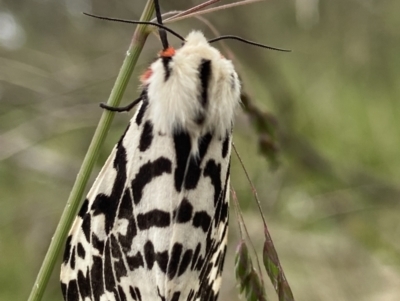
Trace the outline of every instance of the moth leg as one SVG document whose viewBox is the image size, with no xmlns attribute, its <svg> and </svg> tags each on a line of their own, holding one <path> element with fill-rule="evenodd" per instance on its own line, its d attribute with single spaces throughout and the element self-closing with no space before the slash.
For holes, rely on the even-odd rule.
<svg viewBox="0 0 400 301">
<path fill-rule="evenodd" d="M 142 96 L 140 96 L 140 97 L 136 99 L 131 103 L 126 106 L 122 107 L 116 107 L 108 106 L 108 105 L 104 103 L 100 103 L 100 107 L 109 111 L 118 112 L 127 112 L 129 111 L 135 106 L 142 100 Z"/>
</svg>

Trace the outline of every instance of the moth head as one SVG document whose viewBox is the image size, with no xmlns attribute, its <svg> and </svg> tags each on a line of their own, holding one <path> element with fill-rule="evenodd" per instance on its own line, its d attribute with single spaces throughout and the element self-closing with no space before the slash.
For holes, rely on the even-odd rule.
<svg viewBox="0 0 400 301">
<path fill-rule="evenodd" d="M 185 129 L 193 136 L 203 135 L 204 133 L 211 132 L 222 137 L 232 128 L 235 110 L 240 101 L 240 83 L 232 62 L 223 57 L 217 49 L 209 44 L 203 34 L 198 31 L 193 31 L 185 39 L 183 46 L 176 50 L 170 47 L 160 52 L 159 58 L 151 65 L 142 80 L 148 94 L 149 104 L 149 111 L 153 118 L 155 126 L 159 125 L 161 131 L 179 132 Z"/>
<path fill-rule="evenodd" d="M 158 1 L 154 1 L 157 19 L 157 23 L 149 21 L 134 21 L 98 16 L 90 14 L 85 14 L 96 18 L 134 24 L 152 25 L 159 28 L 159 33 L 163 48 L 158 58 L 148 69 L 141 78 L 144 90 L 145 99 L 149 106 L 149 113 L 156 128 L 161 132 L 168 132 L 187 131 L 193 136 L 200 135 L 206 132 L 212 132 L 222 136 L 232 129 L 234 111 L 240 101 L 240 83 L 231 61 L 224 58 L 216 48 L 212 47 L 211 43 L 227 39 L 240 41 L 258 47 L 286 52 L 291 51 L 265 45 L 247 40 L 237 36 L 229 35 L 221 36 L 207 41 L 202 33 L 198 31 L 193 31 L 185 38 L 162 24 L 162 17 Z M 167 38 L 167 31 L 185 42 L 183 46 L 176 50 L 169 45 Z"/>
</svg>

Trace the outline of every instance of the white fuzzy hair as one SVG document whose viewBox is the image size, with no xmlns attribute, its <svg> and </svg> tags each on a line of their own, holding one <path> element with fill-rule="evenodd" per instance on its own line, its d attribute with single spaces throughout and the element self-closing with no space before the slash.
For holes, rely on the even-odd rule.
<svg viewBox="0 0 400 301">
<path fill-rule="evenodd" d="M 232 128 L 235 110 L 240 101 L 240 82 L 231 61 L 224 58 L 218 50 L 210 45 L 202 33 L 198 31 L 193 31 L 186 38 L 184 45 L 175 52 L 170 63 L 171 73 L 167 81 L 165 77 L 165 69 L 161 58 L 157 60 L 150 66 L 151 74 L 143 84 L 148 86 L 149 116 L 154 124 L 154 129 L 166 133 L 173 133 L 185 128 L 193 140 L 206 133 L 210 132 L 223 138 Z M 201 85 L 199 71 L 199 67 L 203 59 L 211 60 L 211 70 L 208 87 L 208 102 L 205 112 L 205 121 L 200 124 L 195 120 L 204 109 L 200 101 Z"/>
</svg>

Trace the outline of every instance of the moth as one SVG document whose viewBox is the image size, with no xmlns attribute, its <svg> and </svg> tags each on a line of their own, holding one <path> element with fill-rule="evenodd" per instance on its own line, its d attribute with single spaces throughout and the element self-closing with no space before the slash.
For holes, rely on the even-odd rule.
<svg viewBox="0 0 400 301">
<path fill-rule="evenodd" d="M 220 286 L 227 241 L 231 145 L 235 111 L 240 103 L 241 84 L 231 61 L 223 57 L 199 31 L 193 31 L 183 39 L 183 46 L 177 50 L 169 46 L 159 12 L 158 2 L 154 2 L 159 22 L 152 25 L 159 25 L 163 49 L 141 78 L 142 90 L 140 97 L 134 103 L 140 105 L 124 133 L 113 150 L 89 192 L 70 230 L 61 267 L 61 285 L 65 301 L 110 301 L 114 300 L 163 301 L 217 300 Z"/>
</svg>

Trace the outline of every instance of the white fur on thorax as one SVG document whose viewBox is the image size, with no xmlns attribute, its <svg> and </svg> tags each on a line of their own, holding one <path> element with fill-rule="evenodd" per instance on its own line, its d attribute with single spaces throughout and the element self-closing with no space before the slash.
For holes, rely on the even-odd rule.
<svg viewBox="0 0 400 301">
<path fill-rule="evenodd" d="M 152 74 L 144 83 L 148 88 L 149 110 L 150 116 L 156 130 L 163 132 L 175 132 L 185 128 L 194 140 L 207 132 L 211 132 L 223 138 L 227 132 L 231 132 L 235 109 L 240 101 L 240 83 L 231 61 L 224 58 L 218 50 L 209 44 L 202 33 L 198 31 L 193 31 L 188 35 L 184 44 L 181 48 L 177 49 L 171 61 L 171 73 L 169 79 L 165 80 L 164 67 L 161 58 L 155 61 L 150 67 Z M 211 74 L 208 87 L 208 105 L 206 109 L 204 122 L 200 125 L 195 121 L 196 117 L 203 108 L 200 102 L 200 86 L 199 69 L 202 59 L 211 60 Z"/>
</svg>

